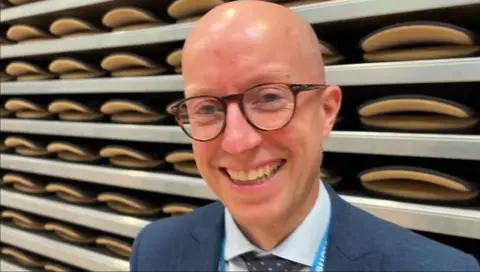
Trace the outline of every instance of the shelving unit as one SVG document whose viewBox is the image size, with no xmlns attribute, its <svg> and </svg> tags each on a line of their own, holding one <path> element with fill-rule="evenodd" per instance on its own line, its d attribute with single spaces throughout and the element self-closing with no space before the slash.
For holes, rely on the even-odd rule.
<svg viewBox="0 0 480 272">
<path fill-rule="evenodd" d="M 425 134 L 346 131 L 334 131 L 325 143 L 325 151 L 336 152 L 387 155 L 397 155 L 426 157 L 480 160 L 480 135 L 447 135 Z M 145 141 L 150 142 L 185 144 L 190 144 L 192 140 L 184 134 L 179 127 L 171 126 L 133 125 L 53 121 L 48 121 L 5 119 L 0 121 L 0 131 L 11 133 L 25 133 L 49 135 L 82 137 L 111 140 Z M 391 145 L 393 140 L 396 145 Z"/>
<path fill-rule="evenodd" d="M 471 82 L 480 80 L 480 75 L 476 71 L 480 70 L 480 58 L 465 58 L 461 59 L 433 60 L 392 63 L 352 64 L 330 66 L 326 68 L 326 76 L 328 83 L 344 86 L 353 86 L 395 84 L 434 83 L 461 82 Z M 179 91 L 183 91 L 183 80 L 181 75 L 165 75 L 143 78 L 106 78 L 82 80 L 52 80 L 37 82 L 9 82 L 1 83 L 2 94 L 7 95 L 59 94 L 65 95 L 83 93 L 87 94 L 98 93 L 133 93 L 137 92 L 146 93 L 152 93 Z"/>
<path fill-rule="evenodd" d="M 0 169 L 61 178 L 119 188 L 213 200 L 217 199 L 203 179 L 171 173 L 162 173 L 123 169 L 102 165 L 75 164 L 51 159 L 41 159 L 9 154 L 0 154 Z M 480 84 L 480 57 L 330 65 L 326 67 L 326 83 L 343 87 L 359 87 L 419 84 Z M 399 133 L 337 130 L 332 132 L 324 147 L 326 152 L 423 158 L 480 161 L 480 135 Z M 62 55 L 87 55 L 91 52 L 111 52 L 119 48 L 162 47 L 181 43 L 193 28 L 194 23 L 180 23 L 129 31 L 114 31 L 101 34 L 0 46 L 0 59 L 3 64 L 16 59 L 49 60 Z M 353 194 L 340 194 L 346 201 L 379 217 L 410 229 L 480 240 L 480 205 L 464 208 L 426 205 L 388 200 Z M 372 23 L 372 18 L 384 19 L 389 17 L 438 11 L 447 14 L 449 10 L 469 10 L 480 9 L 480 0 L 331 0 L 290 8 L 316 27 L 355 24 Z M 67 80 L 15 81 L 0 83 L 0 98 L 53 96 L 66 98 L 82 94 L 86 97 L 107 94 L 112 97 L 133 94 L 183 92 L 184 84 L 182 75 L 160 75 L 156 76 Z M 77 122 L 16 119 L 0 119 L 0 132 L 5 135 L 18 133 L 31 135 L 77 137 L 87 139 L 180 144 L 190 145 L 192 141 L 176 126 Z M 132 238 L 151 221 L 84 206 L 70 204 L 48 197 L 23 194 L 14 190 L 0 189 L 0 206 L 10 208 Z M 1 225 L 1 241 L 87 270 L 98 271 L 128 271 L 128 262 L 40 235 Z M 56 18 L 106 9 L 150 0 L 44 0 L 33 3 L 0 10 L 0 24 L 7 26 L 23 22 L 49 24 Z M 1 264 L 2 271 L 27 271 L 3 260 Z M 390 92 L 386 86 L 385 95 Z"/>
<path fill-rule="evenodd" d="M 1 168 L 69 179 L 148 191 L 213 200 L 217 199 L 201 178 L 196 178 L 176 175 L 117 169 L 106 167 L 87 165 L 77 165 L 70 163 L 39 159 L 24 158 L 12 155 L 1 155 Z M 458 236 L 473 237 L 480 239 L 480 209 L 472 210 L 457 208 L 439 207 L 355 196 L 341 195 L 345 200 L 380 217 L 412 229 L 428 231 Z M 53 203 L 47 200 L 43 200 L 30 196 L 26 196 L 10 192 L 2 191 L 0 195 L 2 198 L 0 203 L 8 207 L 16 207 L 22 210 L 40 214 L 47 214 L 58 213 L 57 217 L 69 221 L 74 220 L 78 223 L 102 229 L 107 230 L 114 224 L 121 229 L 126 229 L 121 234 L 130 236 L 148 222 L 140 220 L 133 221 L 120 219 L 121 217 L 94 211 L 85 208 L 71 207 L 65 204 Z M 77 215 L 83 215 L 83 222 L 77 222 Z M 67 216 L 67 209 L 71 212 L 72 216 Z M 57 169 L 52 173 L 50 169 Z"/>
<path fill-rule="evenodd" d="M 12 245 L 16 247 L 24 249 L 34 253 L 58 260 L 68 264 L 92 271 L 129 271 L 129 265 L 128 261 L 122 260 L 98 253 L 73 245 L 51 239 L 8 226 L 4 225 L 0 225 L 1 231 L 1 235 L 0 240 L 4 243 Z"/>
<path fill-rule="evenodd" d="M 135 238 L 141 228 L 147 225 L 150 221 L 128 216 L 121 215 L 97 210 L 93 208 L 79 206 L 43 198 L 5 190 L 0 190 L 0 203 L 2 206 L 20 210 L 31 213 L 91 228 L 113 233 L 127 237 Z"/>
</svg>

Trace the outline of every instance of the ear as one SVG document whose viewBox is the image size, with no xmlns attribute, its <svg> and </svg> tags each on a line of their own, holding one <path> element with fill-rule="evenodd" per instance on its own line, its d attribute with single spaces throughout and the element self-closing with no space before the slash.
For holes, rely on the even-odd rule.
<svg viewBox="0 0 480 272">
<path fill-rule="evenodd" d="M 322 95 L 322 112 L 321 110 L 323 116 L 320 117 L 324 119 L 324 124 L 322 134 L 322 138 L 325 140 L 329 135 L 334 126 L 341 106 L 342 98 L 342 92 L 339 86 L 330 86 L 325 89 Z"/>
</svg>

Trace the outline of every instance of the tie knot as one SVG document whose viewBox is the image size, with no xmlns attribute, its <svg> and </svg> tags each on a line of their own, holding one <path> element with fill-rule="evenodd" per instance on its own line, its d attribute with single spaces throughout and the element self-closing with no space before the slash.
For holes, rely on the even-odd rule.
<svg viewBox="0 0 480 272">
<path fill-rule="evenodd" d="M 295 268 L 299 269 L 298 264 L 283 258 L 276 256 L 270 254 L 261 256 L 253 252 L 249 252 L 242 255 L 242 257 L 246 265 L 249 272 L 289 272 L 294 271 Z"/>
</svg>

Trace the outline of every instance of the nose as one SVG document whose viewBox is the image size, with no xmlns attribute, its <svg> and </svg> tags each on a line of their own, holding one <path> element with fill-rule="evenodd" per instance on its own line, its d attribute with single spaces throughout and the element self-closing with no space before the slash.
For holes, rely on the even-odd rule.
<svg viewBox="0 0 480 272">
<path fill-rule="evenodd" d="M 227 152 L 232 153 L 241 153 L 249 150 L 254 148 L 260 144 L 262 140 L 260 133 L 248 123 L 241 111 L 240 106 L 236 103 L 230 103 L 227 108 L 226 121 L 224 133 L 221 144 L 222 148 Z"/>
</svg>

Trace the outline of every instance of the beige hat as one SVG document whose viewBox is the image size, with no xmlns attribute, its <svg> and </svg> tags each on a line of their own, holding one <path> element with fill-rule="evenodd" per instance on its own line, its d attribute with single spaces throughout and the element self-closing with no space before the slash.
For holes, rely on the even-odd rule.
<svg viewBox="0 0 480 272">
<path fill-rule="evenodd" d="M 58 236 L 66 241 L 78 244 L 95 244 L 96 236 L 92 232 L 84 229 L 84 228 L 68 224 L 57 222 L 49 222 L 45 224 L 45 230 L 52 231 Z"/>
<path fill-rule="evenodd" d="M 98 201 L 102 202 L 106 202 L 108 206 L 112 209 L 121 213 L 140 216 L 148 216 L 157 214 L 161 212 L 163 208 L 151 203 L 150 203 L 140 198 L 124 194 L 112 192 L 106 192 L 101 194 L 97 196 Z"/>
<path fill-rule="evenodd" d="M 45 222 L 45 220 L 37 216 L 36 216 L 22 212 L 13 210 L 4 210 L 1 212 L 1 216 L 2 220 L 9 219 L 7 220 L 12 220 L 15 225 L 25 229 L 32 230 L 36 231 L 45 229 L 44 228 Z"/>
<path fill-rule="evenodd" d="M 25 61 L 13 61 L 7 65 L 6 69 L 6 73 L 20 81 L 26 81 L 43 80 L 52 79 L 56 76 L 50 73 L 41 67 L 35 64 Z"/>
<path fill-rule="evenodd" d="M 181 48 L 177 48 L 169 54 L 168 55 L 166 59 L 166 62 L 170 65 L 176 67 L 180 67 L 182 63 L 182 57 L 183 49 Z"/>
<path fill-rule="evenodd" d="M 222 0 L 176 0 L 168 7 L 167 11 L 170 16 L 178 20 L 182 20 L 193 17 L 198 17 L 204 14 L 210 10 L 221 4 L 226 2 Z"/>
<path fill-rule="evenodd" d="M 34 26 L 23 24 L 14 25 L 9 28 L 6 35 L 9 40 L 19 42 L 29 42 L 49 40 L 53 38 L 50 34 Z"/>
<path fill-rule="evenodd" d="M 410 22 L 398 23 L 381 28 L 365 36 L 360 42 L 360 46 L 364 53 L 364 59 L 367 61 L 395 61 L 445 58 L 473 56 L 480 53 L 479 38 L 475 33 L 467 29 L 451 24 L 433 21 L 412 21 Z"/>
<path fill-rule="evenodd" d="M 82 188 L 67 183 L 57 182 L 50 182 L 46 187 L 46 191 L 55 193 L 59 199 L 69 202 L 77 204 L 92 204 L 97 202 L 95 194 L 89 191 L 82 187 Z"/>
<path fill-rule="evenodd" d="M 108 158 L 111 164 L 115 166 L 126 168 L 141 169 L 153 169 L 165 166 L 165 161 L 159 158 L 153 154 L 147 153 L 144 151 L 132 148 L 125 146 L 121 146 L 111 145 L 107 146 L 100 150 L 100 155 L 105 158 Z"/>
<path fill-rule="evenodd" d="M 132 250 L 132 244 L 117 238 L 112 237 L 108 236 L 101 236 L 96 239 L 96 243 L 99 245 L 104 246 L 109 250 L 115 254 L 120 256 L 123 257 L 129 258 L 131 256 Z"/>
<path fill-rule="evenodd" d="M 168 115 L 157 111 L 151 107 L 140 101 L 131 100 L 127 99 L 113 99 L 106 102 L 102 105 L 100 110 L 103 114 L 110 115 L 112 121 L 120 123 L 142 124 L 153 123 L 161 122 L 167 119 Z"/>
<path fill-rule="evenodd" d="M 321 40 L 319 40 L 320 51 L 321 51 L 323 57 L 324 65 L 329 65 L 336 64 L 346 59 L 346 57 L 340 54 L 337 48 L 335 47 L 331 44 L 325 41 Z"/>
<path fill-rule="evenodd" d="M 51 73 L 59 74 L 59 79 L 83 79 L 100 77 L 106 75 L 106 72 L 99 67 L 83 61 L 71 58 L 60 58 L 54 60 L 50 63 L 48 68 Z"/>
<path fill-rule="evenodd" d="M 167 24 L 155 16 L 152 12 L 146 10 L 138 7 L 118 7 L 111 10 L 104 15 L 102 19 L 102 23 L 107 27 L 111 28 L 115 31 L 121 31 L 134 30 L 164 25 Z"/>
<path fill-rule="evenodd" d="M 97 161 L 101 158 L 99 154 L 90 148 L 72 143 L 60 141 L 53 141 L 47 146 L 47 150 L 52 153 L 56 153 L 59 158 L 63 160 L 75 162 L 92 162 Z"/>
<path fill-rule="evenodd" d="M 8 245 L 6 245 L 2 247 L 1 251 L 2 255 L 9 256 L 13 258 L 17 261 L 24 266 L 28 268 L 41 268 L 45 265 L 46 261 L 45 259 L 39 256 L 34 254 L 28 253 L 25 251 L 7 246 Z"/>
<path fill-rule="evenodd" d="M 114 53 L 104 58 L 101 62 L 101 67 L 106 70 L 111 72 L 112 76 L 117 77 L 149 76 L 158 75 L 163 73 L 167 71 L 168 69 L 162 65 L 155 62 L 147 58 L 136 54 L 130 53 Z"/>
<path fill-rule="evenodd" d="M 58 99 L 50 103 L 48 107 L 48 111 L 54 114 L 58 114 L 58 115 L 61 120 L 74 121 L 91 121 L 98 120 L 102 119 L 104 115 L 102 113 L 98 112 L 94 109 L 80 102 L 75 101 L 67 99 Z"/>
<path fill-rule="evenodd" d="M 15 112 L 17 118 L 28 119 L 46 119 L 52 117 L 52 113 L 51 113 L 41 105 L 33 101 L 28 100 L 23 98 L 12 98 L 7 100 L 4 106 L 7 111 Z"/>
<path fill-rule="evenodd" d="M 343 180 L 343 177 L 342 177 L 333 171 L 334 170 L 322 168 L 320 173 L 321 177 L 320 175 L 321 180 L 329 184 L 333 188 L 337 188 Z"/>
<path fill-rule="evenodd" d="M 164 213 L 171 216 L 179 216 L 184 215 L 195 210 L 197 206 L 186 203 L 179 203 L 175 202 L 177 203 L 169 203 L 163 206 L 162 209 L 163 213 Z"/>
<path fill-rule="evenodd" d="M 1 184 L 4 185 L 12 184 L 15 189 L 22 192 L 30 194 L 43 194 L 47 192 L 45 188 L 46 184 L 46 181 L 29 175 L 25 175 L 16 173 L 6 173 L 2 178 Z"/>
<path fill-rule="evenodd" d="M 399 130 L 426 131 L 444 131 L 470 128 L 476 125 L 479 121 L 475 114 L 474 110 L 466 106 L 456 102 L 441 98 L 421 95 L 392 95 L 369 101 L 361 105 L 358 109 L 361 123 L 367 127 Z"/>
<path fill-rule="evenodd" d="M 43 143 L 24 137 L 18 136 L 9 136 L 5 139 L 4 144 L 9 147 L 14 148 L 16 153 L 22 155 L 26 156 L 41 157 L 50 155 L 50 152 L 46 148 Z"/>
<path fill-rule="evenodd" d="M 398 166 L 387 166 L 368 169 L 358 174 L 359 178 L 364 189 L 369 192 L 388 197 L 406 200 L 433 202 L 443 202 L 447 203 L 460 202 L 470 202 L 477 198 L 480 194 L 479 190 L 471 183 L 465 180 L 435 170 L 417 167 L 405 166 L 400 165 Z"/>
<path fill-rule="evenodd" d="M 75 37 L 80 36 L 91 35 L 96 34 L 104 32 L 92 24 L 84 20 L 78 18 L 68 17 L 62 17 L 52 22 L 49 28 L 50 33 L 60 37 Z"/>
</svg>

